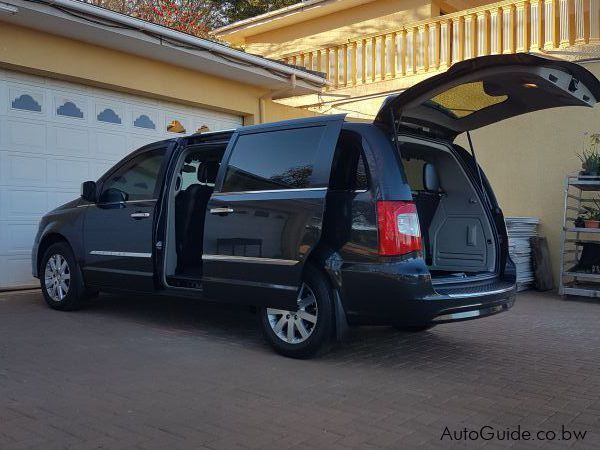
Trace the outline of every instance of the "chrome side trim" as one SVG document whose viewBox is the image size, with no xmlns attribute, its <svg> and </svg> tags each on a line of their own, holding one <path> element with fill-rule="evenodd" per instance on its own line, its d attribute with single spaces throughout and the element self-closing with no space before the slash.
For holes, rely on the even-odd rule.
<svg viewBox="0 0 600 450">
<path fill-rule="evenodd" d="M 78 208 L 94 206 L 103 205 L 109 205 L 126 204 L 147 203 L 151 202 L 155 202 L 159 199 L 148 199 L 146 200 L 136 200 L 120 202 L 100 203 L 91 203 L 77 206 Z"/>
<path fill-rule="evenodd" d="M 113 256 L 124 257 L 145 258 L 151 258 L 153 254 L 149 253 L 124 252 L 107 251 L 103 251 L 95 250 L 89 253 L 93 255 L 104 256 Z"/>
<path fill-rule="evenodd" d="M 95 267 L 85 266 L 83 271 L 90 271 L 103 272 L 119 274 L 128 275 L 142 276 L 147 277 L 153 277 L 154 273 L 150 272 L 146 272 L 129 270 L 117 269 L 99 268 Z"/>
<path fill-rule="evenodd" d="M 229 255 L 207 254 L 202 255 L 202 259 L 206 261 L 218 261 L 233 262 L 246 263 L 267 264 L 278 265 L 291 266 L 300 262 L 296 260 L 280 259 L 267 258 L 253 257 L 237 256 Z"/>
<path fill-rule="evenodd" d="M 327 191 L 328 187 L 319 187 L 315 188 L 305 188 L 283 189 L 268 190 L 250 191 L 243 191 L 225 192 L 221 192 L 213 193 L 213 196 L 240 195 L 238 194 L 251 194 L 274 193 L 296 192 L 319 191 Z"/>
</svg>

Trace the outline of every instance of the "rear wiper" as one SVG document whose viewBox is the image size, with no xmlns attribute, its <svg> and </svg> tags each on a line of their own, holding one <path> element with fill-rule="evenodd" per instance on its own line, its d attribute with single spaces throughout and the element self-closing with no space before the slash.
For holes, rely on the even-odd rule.
<svg viewBox="0 0 600 450">
<path fill-rule="evenodd" d="M 481 190 L 485 201 L 487 205 L 490 210 L 492 209 L 492 204 L 488 196 L 483 180 L 483 178 L 480 167 L 477 160 L 474 147 L 472 141 L 471 135 L 468 130 L 466 133 L 469 145 L 475 166 Z"/>
</svg>

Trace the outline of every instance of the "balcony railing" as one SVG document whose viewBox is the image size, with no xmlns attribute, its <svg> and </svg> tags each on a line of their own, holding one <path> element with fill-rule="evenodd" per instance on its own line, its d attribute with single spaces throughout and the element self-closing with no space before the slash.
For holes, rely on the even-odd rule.
<svg viewBox="0 0 600 450">
<path fill-rule="evenodd" d="M 405 25 L 397 29 L 380 34 L 371 35 L 304 52 L 285 55 L 283 59 L 289 63 L 326 73 L 333 89 L 346 87 L 445 70 L 453 63 L 478 56 L 494 54 L 554 50 L 568 47 L 575 44 L 600 43 L 600 0 L 508 0 Z"/>
</svg>

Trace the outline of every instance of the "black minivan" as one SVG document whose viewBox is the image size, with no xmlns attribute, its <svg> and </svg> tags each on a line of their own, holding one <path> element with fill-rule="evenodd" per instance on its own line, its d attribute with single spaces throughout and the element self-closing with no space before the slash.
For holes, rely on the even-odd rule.
<svg viewBox="0 0 600 450">
<path fill-rule="evenodd" d="M 278 352 L 295 357 L 311 356 L 333 337 L 341 337 L 349 325 L 383 324 L 417 332 L 442 323 L 478 318 L 507 310 L 515 300 L 515 268 L 509 257 L 507 237 L 503 216 L 488 181 L 476 161 L 472 143 L 468 151 L 453 142 L 458 135 L 469 131 L 519 114 L 560 106 L 593 106 L 600 98 L 600 82 L 589 72 L 577 64 L 525 54 L 488 56 L 457 63 L 448 70 L 386 100 L 373 124 L 345 122 L 344 116 L 326 116 L 238 128 L 234 131 L 207 133 L 158 142 L 131 153 L 98 180 L 82 183 L 82 196 L 42 217 L 32 254 L 33 275 L 40 278 L 44 298 L 53 309 L 72 310 L 81 307 L 87 298 L 100 290 L 184 296 L 220 302 L 235 302 L 257 307 L 264 334 Z"/>
</svg>

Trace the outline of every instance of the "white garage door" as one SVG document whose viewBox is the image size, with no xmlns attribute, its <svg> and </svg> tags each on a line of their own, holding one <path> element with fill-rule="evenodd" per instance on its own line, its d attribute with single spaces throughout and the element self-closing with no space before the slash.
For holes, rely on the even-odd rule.
<svg viewBox="0 0 600 450">
<path fill-rule="evenodd" d="M 0 288 L 36 285 L 37 281 L 31 277 L 30 252 L 39 219 L 44 213 L 78 196 L 81 182 L 96 179 L 121 158 L 135 149 L 151 142 L 180 135 L 166 130 L 173 121 L 178 121 L 189 135 L 204 126 L 212 131 L 235 128 L 242 124 L 242 117 L 181 105 L 14 72 L 0 70 Z"/>
</svg>

